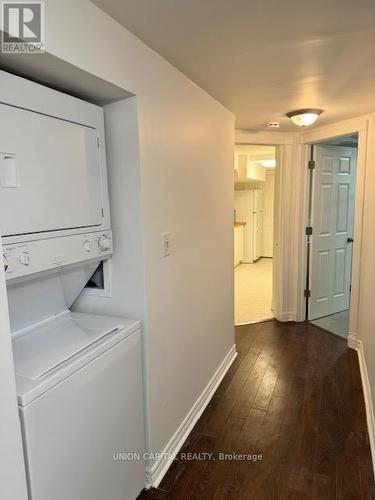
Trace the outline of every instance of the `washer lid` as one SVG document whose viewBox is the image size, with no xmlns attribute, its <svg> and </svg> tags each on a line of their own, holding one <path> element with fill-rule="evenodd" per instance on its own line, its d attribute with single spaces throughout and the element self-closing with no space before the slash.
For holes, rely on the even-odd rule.
<svg viewBox="0 0 375 500">
<path fill-rule="evenodd" d="M 61 369 L 66 368 L 75 361 L 106 341 L 122 333 L 121 338 L 133 332 L 140 327 L 140 322 L 119 318 L 67 312 L 67 313 L 57 317 L 15 336 L 13 340 L 13 349 L 16 375 L 31 382 L 43 381 Z"/>
</svg>

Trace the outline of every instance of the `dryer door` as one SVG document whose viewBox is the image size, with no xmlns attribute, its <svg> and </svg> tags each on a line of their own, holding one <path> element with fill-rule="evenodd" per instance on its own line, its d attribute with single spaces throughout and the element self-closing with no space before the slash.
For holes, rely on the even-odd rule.
<svg viewBox="0 0 375 500">
<path fill-rule="evenodd" d="M 0 228 L 3 236 L 7 236 L 86 227 L 100 226 L 102 222 L 102 196 L 99 155 L 96 129 L 7 105 L 0 104 Z"/>
</svg>

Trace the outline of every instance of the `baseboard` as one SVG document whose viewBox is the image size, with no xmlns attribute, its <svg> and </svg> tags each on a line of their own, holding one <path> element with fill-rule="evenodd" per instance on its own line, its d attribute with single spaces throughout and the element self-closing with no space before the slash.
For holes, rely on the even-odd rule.
<svg viewBox="0 0 375 500">
<path fill-rule="evenodd" d="M 283 311 L 285 312 L 279 312 L 275 314 L 275 317 L 278 321 L 283 322 L 291 322 L 289 321 L 295 322 L 296 320 L 296 314 L 293 312 L 289 312 Z"/>
<path fill-rule="evenodd" d="M 364 396 L 366 411 L 366 415 L 368 431 L 373 465 L 374 475 L 375 477 L 375 422 L 373 401 L 372 396 L 371 389 L 369 381 L 367 368 L 366 361 L 364 356 L 363 345 L 361 341 L 352 336 L 353 346 L 355 342 L 356 347 L 352 347 L 357 350 L 359 360 L 359 364 L 361 377 Z M 349 334 L 349 343 L 351 340 Z"/>
<path fill-rule="evenodd" d="M 349 332 L 348 339 L 348 347 L 359 351 L 360 347 L 360 342 L 354 334 L 350 333 Z"/>
<path fill-rule="evenodd" d="M 235 344 L 234 344 L 227 354 L 217 370 L 207 385 L 190 410 L 187 415 L 170 440 L 161 454 L 161 458 L 155 462 L 153 462 L 151 467 L 146 467 L 146 488 L 157 487 L 160 483 L 173 461 L 175 456 L 181 448 L 189 434 L 207 406 L 225 375 L 235 359 L 237 355 Z"/>
<path fill-rule="evenodd" d="M 273 317 L 269 317 L 271 318 L 261 319 L 263 320 L 250 321 L 243 323 L 236 324 L 235 327 L 243 326 L 254 325 L 267 322 L 273 321 L 276 319 Z"/>
</svg>

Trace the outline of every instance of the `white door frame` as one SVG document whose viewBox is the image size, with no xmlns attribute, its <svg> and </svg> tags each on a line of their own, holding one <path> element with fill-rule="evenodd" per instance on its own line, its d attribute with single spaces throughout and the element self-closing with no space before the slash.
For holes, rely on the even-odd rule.
<svg viewBox="0 0 375 500">
<path fill-rule="evenodd" d="M 303 146 L 301 153 L 301 168 L 303 168 L 305 180 L 301 198 L 301 210 L 304 214 L 304 223 L 300 230 L 300 253 L 305 264 L 302 274 L 299 281 L 299 295 L 303 297 L 303 293 L 306 281 L 307 261 L 307 248 L 305 232 L 305 227 L 307 223 L 308 185 L 308 179 L 307 158 L 309 146 L 318 142 L 356 133 L 358 134 L 357 170 L 356 177 L 356 195 L 354 225 L 354 236 L 352 266 L 352 283 L 348 343 L 354 345 L 356 342 L 359 327 L 358 323 L 359 313 L 360 280 L 363 230 L 364 195 L 366 168 L 367 143 L 368 127 L 368 119 L 364 117 L 349 120 L 335 124 L 325 126 L 306 131 L 301 136 L 301 143 Z M 303 300 L 298 316 L 305 317 L 306 313 L 305 303 Z"/>
<path fill-rule="evenodd" d="M 272 310 L 276 319 L 280 321 L 297 321 L 296 312 L 297 307 L 296 300 L 297 295 L 293 280 L 295 273 L 292 267 L 293 257 L 297 253 L 289 251 L 292 244 L 293 248 L 297 242 L 295 235 L 295 224 L 291 222 L 291 216 L 299 218 L 300 214 L 294 209 L 295 200 L 286 194 L 294 187 L 298 191 L 301 182 L 298 175 L 294 175 L 293 170 L 297 165 L 297 153 L 301 147 L 298 143 L 299 134 L 283 132 L 262 132 L 235 130 L 235 145 L 265 145 L 277 147 L 277 167 L 275 173 L 275 194 L 274 205 L 275 209 L 274 228 L 273 290 Z"/>
</svg>

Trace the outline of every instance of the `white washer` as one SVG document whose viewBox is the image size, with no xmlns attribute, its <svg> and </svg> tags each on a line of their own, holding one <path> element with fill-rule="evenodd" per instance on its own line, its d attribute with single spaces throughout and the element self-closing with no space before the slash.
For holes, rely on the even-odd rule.
<svg viewBox="0 0 375 500">
<path fill-rule="evenodd" d="M 120 453 L 138 453 L 142 456 L 144 448 L 143 418 L 140 322 L 121 318 L 66 312 L 14 335 L 13 343 L 19 410 L 23 436 L 30 500 L 134 500 L 144 486 L 144 466 L 142 459 L 130 461 L 118 460 Z"/>
</svg>

